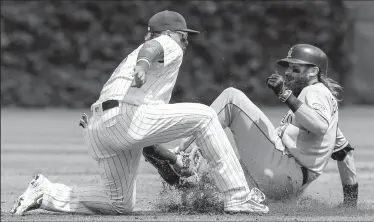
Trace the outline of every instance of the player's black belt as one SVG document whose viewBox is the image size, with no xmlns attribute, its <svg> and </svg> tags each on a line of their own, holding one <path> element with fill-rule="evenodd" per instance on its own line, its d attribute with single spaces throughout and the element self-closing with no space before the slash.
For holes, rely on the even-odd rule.
<svg viewBox="0 0 374 222">
<path fill-rule="evenodd" d="M 301 165 L 301 169 L 303 176 L 303 180 L 302 185 L 305 185 L 308 181 L 308 169 L 306 167 L 302 166 Z"/>
<path fill-rule="evenodd" d="M 119 105 L 119 104 L 118 100 L 108 100 L 102 103 L 102 110 L 105 111 L 115 107 L 118 107 Z"/>
</svg>

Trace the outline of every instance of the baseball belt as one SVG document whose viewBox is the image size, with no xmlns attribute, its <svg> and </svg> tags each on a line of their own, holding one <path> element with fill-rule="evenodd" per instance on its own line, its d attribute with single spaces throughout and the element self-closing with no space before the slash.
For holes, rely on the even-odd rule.
<svg viewBox="0 0 374 222">
<path fill-rule="evenodd" d="M 97 104 L 93 105 L 91 108 L 92 113 L 95 115 L 100 115 L 105 111 L 115 107 L 118 107 L 119 105 L 119 101 L 117 100 L 107 100 L 107 101 Z"/>
<path fill-rule="evenodd" d="M 118 107 L 119 105 L 119 101 L 117 100 L 108 100 L 102 103 L 102 110 L 105 111 L 115 107 Z"/>
</svg>

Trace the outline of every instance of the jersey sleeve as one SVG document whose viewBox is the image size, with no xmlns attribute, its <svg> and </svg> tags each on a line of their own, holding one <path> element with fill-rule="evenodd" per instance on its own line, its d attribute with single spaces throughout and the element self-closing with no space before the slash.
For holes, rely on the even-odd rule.
<svg viewBox="0 0 374 222">
<path fill-rule="evenodd" d="M 321 116 L 330 124 L 332 113 L 333 107 L 331 107 L 331 102 L 330 102 L 328 97 L 321 93 L 315 90 L 310 90 L 306 93 L 305 98 L 305 104 L 309 106 L 309 107 L 313 109 Z"/>
<path fill-rule="evenodd" d="M 175 62 L 176 62 L 180 61 L 183 57 L 183 51 L 181 47 L 170 37 L 166 35 L 162 35 L 154 39 L 159 42 L 163 48 L 164 60 L 163 62 L 164 66 L 167 66 Z"/>
<path fill-rule="evenodd" d="M 343 149 L 348 145 L 348 141 L 345 137 L 341 131 L 339 127 L 338 126 L 337 132 L 335 146 L 333 152 L 335 152 L 339 151 Z"/>
</svg>

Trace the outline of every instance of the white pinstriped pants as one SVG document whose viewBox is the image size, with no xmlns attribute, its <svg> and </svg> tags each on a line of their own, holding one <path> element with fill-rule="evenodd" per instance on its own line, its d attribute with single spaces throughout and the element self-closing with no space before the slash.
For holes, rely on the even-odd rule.
<svg viewBox="0 0 374 222">
<path fill-rule="evenodd" d="M 133 106 L 123 103 L 118 107 L 110 109 L 100 114 L 95 114 L 90 118 L 88 126 L 84 131 L 85 140 L 91 155 L 99 164 L 101 175 L 102 185 L 87 187 L 70 187 L 60 184 L 53 184 L 43 197 L 42 209 L 54 211 L 110 214 L 131 212 L 135 206 L 137 172 L 141 153 L 143 147 L 156 144 L 166 143 L 176 139 L 194 135 L 203 155 L 208 161 L 213 170 L 213 177 L 220 190 L 224 195 L 225 206 L 240 204 L 248 200 L 249 188 L 239 161 L 218 119 L 216 112 L 211 108 L 202 104 L 190 103 Z"/>
</svg>

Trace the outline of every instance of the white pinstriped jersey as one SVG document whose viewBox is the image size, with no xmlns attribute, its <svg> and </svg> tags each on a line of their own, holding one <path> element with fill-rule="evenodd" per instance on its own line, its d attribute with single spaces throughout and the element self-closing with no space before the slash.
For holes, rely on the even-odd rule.
<svg viewBox="0 0 374 222">
<path fill-rule="evenodd" d="M 179 45 L 170 37 L 166 35 L 162 35 L 154 39 L 160 43 L 164 51 L 164 58 L 163 62 L 155 61 L 157 62 L 152 63 L 146 74 L 146 83 L 139 88 L 133 87 L 129 89 L 125 87 L 128 83 L 127 76 L 131 76 L 136 63 L 139 51 L 143 45 L 141 45 L 126 57 L 117 68 L 109 79 L 105 84 L 101 92 L 99 99 L 95 104 L 103 102 L 107 100 L 119 100 L 133 105 L 148 104 L 164 104 L 169 103 L 183 57 L 183 51 Z"/>
<path fill-rule="evenodd" d="M 324 168 L 328 162 L 335 147 L 337 142 L 340 143 L 336 145 L 344 147 L 346 145 L 346 141 L 343 135 L 338 128 L 338 104 L 335 98 L 331 93 L 328 88 L 321 83 L 319 83 L 308 86 L 303 89 L 298 98 L 302 102 L 312 108 L 328 122 L 328 127 L 327 132 L 323 135 L 316 135 L 304 129 L 296 120 L 293 112 L 289 111 L 282 120 L 281 124 L 285 124 L 289 123 L 283 134 L 282 141 L 291 155 L 295 157 L 297 161 L 315 173 L 321 174 Z"/>
</svg>

